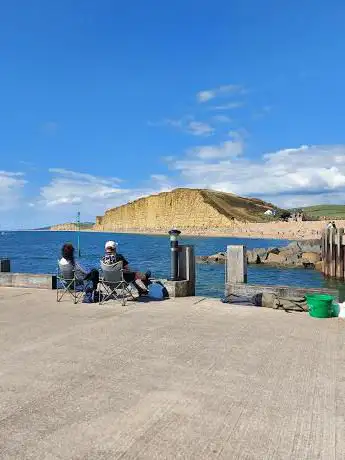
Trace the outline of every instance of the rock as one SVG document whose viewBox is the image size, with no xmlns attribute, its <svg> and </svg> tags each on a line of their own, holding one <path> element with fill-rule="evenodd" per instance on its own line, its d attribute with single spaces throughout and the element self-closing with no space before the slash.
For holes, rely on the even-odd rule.
<svg viewBox="0 0 345 460">
<path fill-rule="evenodd" d="M 209 256 L 209 260 L 214 263 L 225 263 L 226 255 L 226 253 L 222 252 L 220 252 L 213 255 Z"/>
<path fill-rule="evenodd" d="M 322 271 L 323 267 L 323 262 L 321 261 L 319 261 L 315 263 L 314 266 L 316 270 L 321 271 Z"/>
<path fill-rule="evenodd" d="M 281 251 L 281 249 L 276 247 L 274 248 L 269 248 L 267 251 L 268 256 L 269 254 L 273 254 L 278 255 Z"/>
<path fill-rule="evenodd" d="M 269 263 L 276 264 L 285 264 L 286 262 L 286 258 L 283 253 L 277 254 L 276 254 L 272 252 L 268 254 L 266 260 L 265 258 L 265 263 L 271 264 Z"/>
<path fill-rule="evenodd" d="M 308 262 L 315 264 L 315 263 L 320 261 L 321 257 L 320 254 L 319 254 L 315 252 L 304 252 L 303 251 L 302 256 L 303 261 Z"/>
<path fill-rule="evenodd" d="M 307 269 L 313 269 L 315 268 L 315 264 L 310 262 L 304 262 L 302 263 L 304 268 Z"/>
<path fill-rule="evenodd" d="M 285 262 L 284 261 L 284 265 L 292 265 L 296 266 L 301 265 L 300 254 L 301 253 L 295 252 L 291 252 L 293 251 L 286 249 L 288 250 L 281 251 L 280 255 Z"/>
<path fill-rule="evenodd" d="M 209 263 L 209 256 L 197 256 L 195 257 L 196 263 Z"/>
<path fill-rule="evenodd" d="M 321 253 L 321 241 L 316 239 L 316 240 L 295 241 L 291 242 L 285 247 L 288 248 L 298 252 L 298 251 L 303 252 L 313 252 L 322 254 Z"/>
<path fill-rule="evenodd" d="M 319 245 L 319 240 L 313 240 L 305 243 L 297 241 L 292 242 L 288 245 L 280 248 L 276 247 L 264 248 L 258 248 L 247 250 L 247 260 L 248 264 L 260 264 L 260 263 L 276 265 L 310 268 L 318 267 L 321 265 L 317 265 L 321 259 L 321 251 Z M 195 260 L 199 263 L 225 263 L 226 257 L 226 252 L 220 252 L 209 256 L 197 256 Z M 308 250 L 312 248 L 315 250 Z"/>
<path fill-rule="evenodd" d="M 248 250 L 247 253 L 247 263 L 251 264 L 260 263 L 261 263 L 261 259 L 260 255 L 252 250 Z"/>
<path fill-rule="evenodd" d="M 213 255 L 207 256 L 196 256 L 196 258 L 195 258 L 197 263 L 204 263 L 208 264 L 211 263 L 215 263 L 224 264 L 226 259 L 226 253 L 222 252 L 220 252 L 218 253 Z"/>
<path fill-rule="evenodd" d="M 269 249 L 261 248 L 256 248 L 251 250 L 247 250 L 247 260 L 249 264 L 257 264 L 261 263 L 266 259 Z"/>
</svg>

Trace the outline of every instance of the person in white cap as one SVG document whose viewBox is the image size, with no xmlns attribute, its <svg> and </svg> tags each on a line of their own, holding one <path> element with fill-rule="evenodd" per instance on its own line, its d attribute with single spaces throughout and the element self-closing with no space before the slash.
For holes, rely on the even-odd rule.
<svg viewBox="0 0 345 460">
<path fill-rule="evenodd" d="M 151 272 L 147 271 L 146 273 L 136 272 L 131 271 L 129 267 L 129 263 L 122 254 L 117 253 L 117 243 L 110 240 L 105 243 L 105 254 L 102 260 L 104 264 L 112 265 L 120 261 L 123 263 L 124 277 L 125 281 L 133 284 L 138 291 L 139 295 L 143 295 L 148 293 L 148 289 L 143 289 L 137 282 L 137 280 L 141 280 L 144 285 L 147 288 L 149 284 L 151 284 L 150 280 Z"/>
<path fill-rule="evenodd" d="M 120 256 L 120 255 L 116 253 L 117 242 L 113 241 L 107 241 L 105 244 L 105 255 L 103 258 L 103 262 L 106 264 L 112 265 L 113 264 L 120 260 L 124 261 L 118 257 Z"/>
</svg>

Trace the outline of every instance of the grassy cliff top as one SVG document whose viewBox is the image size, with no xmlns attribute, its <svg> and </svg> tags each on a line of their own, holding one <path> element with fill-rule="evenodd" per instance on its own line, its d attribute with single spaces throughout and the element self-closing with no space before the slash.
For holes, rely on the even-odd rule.
<svg viewBox="0 0 345 460">
<path fill-rule="evenodd" d="M 302 208 L 303 212 L 307 215 L 313 218 L 321 218 L 323 217 L 331 219 L 345 219 L 345 205 L 316 205 Z"/>
</svg>

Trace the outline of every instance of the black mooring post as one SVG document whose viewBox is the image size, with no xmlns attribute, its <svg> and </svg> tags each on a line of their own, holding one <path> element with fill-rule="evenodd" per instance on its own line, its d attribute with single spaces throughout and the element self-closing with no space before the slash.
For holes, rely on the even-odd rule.
<svg viewBox="0 0 345 460">
<path fill-rule="evenodd" d="M 169 231 L 170 238 L 171 256 L 171 275 L 170 280 L 174 281 L 178 280 L 178 249 L 179 251 L 178 244 L 178 238 L 181 232 L 177 229 L 173 229 Z"/>
</svg>

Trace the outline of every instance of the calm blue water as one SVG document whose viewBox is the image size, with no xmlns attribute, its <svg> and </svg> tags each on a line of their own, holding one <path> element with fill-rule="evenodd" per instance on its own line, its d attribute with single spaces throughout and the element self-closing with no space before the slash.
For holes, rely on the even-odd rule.
<svg viewBox="0 0 345 460">
<path fill-rule="evenodd" d="M 118 250 L 127 258 L 132 268 L 142 270 L 151 269 L 153 275 L 157 277 L 168 277 L 170 266 L 170 249 L 168 236 L 122 234 L 85 232 L 81 234 L 81 262 L 88 267 L 98 267 L 99 260 L 102 255 L 105 241 L 109 239 L 117 241 L 119 245 Z M 72 232 L 6 232 L 0 235 L 0 257 L 9 257 L 11 261 L 11 271 L 16 272 L 47 273 L 56 273 L 56 261 L 60 255 L 60 249 L 63 243 L 69 241 L 76 245 L 77 239 L 76 233 Z M 330 286 L 329 282 L 325 281 L 320 273 L 312 270 L 277 268 L 253 265 L 248 267 L 248 283 L 253 284 L 272 284 L 291 285 L 305 287 L 315 287 Z M 181 244 L 194 244 L 196 255 L 208 255 L 225 250 L 228 244 L 244 244 L 249 248 L 280 246 L 288 244 L 289 241 L 257 239 L 241 239 L 222 237 L 213 238 L 203 237 L 181 237 Z M 224 290 L 224 265 L 205 265 L 197 264 L 197 295 L 222 297 Z"/>
</svg>

